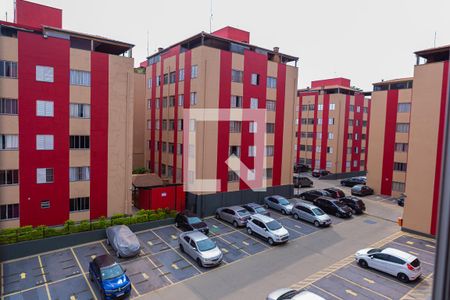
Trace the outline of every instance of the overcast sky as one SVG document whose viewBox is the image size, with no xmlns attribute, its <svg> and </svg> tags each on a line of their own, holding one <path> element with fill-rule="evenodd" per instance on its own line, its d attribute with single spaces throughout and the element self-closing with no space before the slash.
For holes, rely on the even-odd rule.
<svg viewBox="0 0 450 300">
<path fill-rule="evenodd" d="M 271 49 L 275 46 L 279 46 L 281 52 L 299 57 L 299 87 L 309 86 L 311 80 L 322 79 L 333 77 L 346 77 L 352 79 L 352 84 L 367 90 L 372 88 L 371 84 L 380 80 L 412 76 L 415 58 L 412 52 L 432 47 L 434 43 L 434 36 L 437 31 L 436 46 L 450 44 L 450 0 L 327 0 L 291 0 L 213 0 L 213 31 L 228 25 L 250 31 L 250 43 Z M 147 56 L 147 30 L 149 34 L 149 50 L 151 55 L 158 47 L 166 47 L 202 31 L 209 31 L 210 0 L 165 0 L 161 1 L 149 0 L 130 0 L 126 1 L 108 0 L 36 0 L 35 2 L 63 9 L 63 28 L 98 35 L 136 44 L 133 53 L 137 64 Z M 11 22 L 13 14 L 13 0 L 0 0 L 0 17 L 3 21 L 7 10 Z"/>
</svg>

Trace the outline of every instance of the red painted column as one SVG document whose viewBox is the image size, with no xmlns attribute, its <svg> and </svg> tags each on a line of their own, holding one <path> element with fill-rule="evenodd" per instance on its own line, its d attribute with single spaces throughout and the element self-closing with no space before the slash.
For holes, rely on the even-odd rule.
<svg viewBox="0 0 450 300">
<path fill-rule="evenodd" d="M 190 109 L 190 96 L 191 86 L 190 88 L 191 80 L 191 70 L 192 52 L 189 50 L 183 53 L 185 54 L 184 61 L 184 70 L 185 74 L 184 85 L 184 109 Z M 184 167 L 184 158 L 188 153 L 189 145 L 189 141 L 185 141 L 183 137 L 183 144 L 182 169 L 182 182 L 186 177 L 186 181 L 188 177 L 187 171 Z M 185 130 L 190 131 L 189 117 L 185 122 Z"/>
<path fill-rule="evenodd" d="M 163 113 L 163 98 L 164 98 L 163 94 L 164 80 L 164 60 L 165 56 L 161 55 L 160 68 L 160 87 L 159 108 L 159 134 L 158 132 L 159 138 L 158 160 L 158 176 L 161 177 L 162 172 L 161 168 L 162 164 L 162 135 L 163 127 L 162 129 Z"/>
<path fill-rule="evenodd" d="M 371 109 L 371 100 L 368 100 L 368 104 L 367 109 L 368 109 L 367 116 L 366 137 L 365 152 L 365 163 L 364 170 L 367 171 L 367 167 L 368 155 L 369 154 L 368 151 L 369 139 L 370 127 Z"/>
<path fill-rule="evenodd" d="M 360 158 L 361 154 L 362 136 L 362 128 L 364 105 L 364 94 L 356 94 L 354 98 L 355 98 L 355 104 L 353 126 L 353 142 L 352 149 L 358 148 L 358 153 L 355 153 L 355 151 L 352 151 L 351 172 L 360 171 Z M 355 167 L 353 163 L 355 161 L 357 161 L 357 165 Z M 358 106 L 360 109 L 359 113 L 357 110 Z M 356 134 L 358 135 L 358 139 L 356 141 Z M 359 125 L 357 126 L 357 122 Z M 395 140 L 395 133 L 394 138 Z"/>
<path fill-rule="evenodd" d="M 348 139 L 349 119 L 350 95 L 346 95 L 345 104 L 345 113 L 344 124 L 343 141 L 342 162 L 342 167 L 341 171 L 342 173 L 346 173 L 347 172 L 346 167 L 347 157 Z"/>
<path fill-rule="evenodd" d="M 217 179 L 220 180 L 220 192 L 227 192 L 228 184 L 228 166 L 225 162 L 228 158 L 229 155 L 229 114 L 220 113 L 222 117 L 228 117 L 226 121 L 218 121 L 217 160 Z M 231 84 L 232 62 L 232 53 L 221 49 L 220 56 L 220 79 L 219 102 L 219 109 L 229 109 L 231 105 Z"/>
<path fill-rule="evenodd" d="M 326 93 L 323 97 L 323 102 L 322 123 L 322 136 L 321 143 L 320 164 L 320 168 L 322 169 L 326 169 L 327 153 L 328 131 L 329 123 L 329 113 L 330 95 Z"/>
<path fill-rule="evenodd" d="M 156 71 L 156 63 L 154 63 L 151 67 L 152 76 L 151 103 L 152 101 L 151 110 L 151 122 L 150 143 L 150 159 L 151 169 L 150 167 L 151 172 L 155 172 L 155 158 L 156 146 L 155 142 L 156 132 L 155 126 L 156 128 L 156 76 L 157 78 Z"/>
<path fill-rule="evenodd" d="M 317 168 L 321 166 L 316 166 L 315 162 L 316 158 L 316 143 L 317 125 L 317 115 L 318 109 L 317 111 L 318 101 L 318 95 L 319 94 L 315 95 L 314 106 L 314 117 L 313 132 L 312 151 L 312 161 L 311 163 L 313 171 L 316 167 Z"/>
<path fill-rule="evenodd" d="M 386 118 L 385 123 L 384 146 L 383 151 L 382 174 L 381 189 L 381 194 L 386 195 L 391 195 L 392 191 L 393 166 L 394 164 L 395 137 L 396 133 L 396 125 L 398 101 L 398 90 L 389 90 L 387 93 Z"/>
<path fill-rule="evenodd" d="M 175 71 L 176 73 L 174 97 L 175 97 L 174 116 L 174 143 L 175 147 L 173 155 L 173 182 L 176 183 L 177 181 L 177 162 L 178 140 L 178 99 L 179 93 L 178 95 L 179 77 L 179 55 L 177 52 L 176 57 L 176 69 Z M 185 124 L 182 125 L 185 126 Z"/>
<path fill-rule="evenodd" d="M 108 192 L 107 194 L 108 184 L 107 178 L 108 170 L 108 144 L 109 92 L 109 58 L 107 54 L 96 52 L 91 52 L 91 116 L 90 155 L 90 214 L 91 220 L 103 216 L 107 216 L 107 202 Z"/>
<path fill-rule="evenodd" d="M 69 106 L 70 90 L 69 86 L 70 62 L 70 42 L 66 40 L 49 37 L 45 39 L 41 35 L 27 32 L 18 31 L 18 95 L 20 106 L 18 119 L 19 131 L 19 180 L 20 226 L 31 225 L 56 225 L 63 224 L 69 217 Z M 36 100 L 48 100 L 54 102 L 54 117 L 49 117 L 36 116 Z M 36 65 L 54 67 L 54 82 L 36 82 Z M 36 134 L 54 134 L 54 150 L 36 150 Z M 54 168 L 54 178 L 53 183 L 37 184 L 36 168 Z M 50 208 L 41 209 L 41 201 L 50 200 Z"/>
<path fill-rule="evenodd" d="M 273 174 L 272 185 L 276 186 L 281 184 L 281 177 L 283 154 L 283 145 L 284 123 L 285 96 L 286 82 L 286 65 L 280 63 L 278 64 L 277 79 L 277 94 L 276 107 L 275 128 L 274 147 L 273 170 Z"/>
<path fill-rule="evenodd" d="M 437 143 L 436 165 L 435 174 L 433 195 L 432 212 L 432 216 L 430 228 L 430 234 L 435 235 L 437 230 L 437 221 L 439 204 L 440 190 L 442 171 L 443 148 L 445 125 L 445 114 L 447 102 L 449 75 L 449 60 L 444 62 L 443 70 L 441 96 L 441 102 L 439 120 L 438 138 Z"/>
<path fill-rule="evenodd" d="M 300 155 L 301 149 L 300 151 L 301 139 L 301 127 L 302 121 L 301 123 L 302 116 L 302 112 L 303 96 L 299 95 L 301 96 L 298 96 L 299 101 L 298 112 L 298 116 L 297 135 L 297 144 L 296 159 L 296 163 L 299 163 L 300 161 Z"/>
</svg>

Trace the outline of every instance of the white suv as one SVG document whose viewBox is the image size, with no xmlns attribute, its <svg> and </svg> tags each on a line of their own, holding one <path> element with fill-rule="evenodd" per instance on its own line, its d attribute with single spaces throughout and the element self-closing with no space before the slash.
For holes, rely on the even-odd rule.
<svg viewBox="0 0 450 300">
<path fill-rule="evenodd" d="M 270 245 L 277 243 L 286 243 L 289 239 L 289 233 L 279 222 L 274 219 L 270 217 L 259 214 L 255 214 L 251 216 L 246 225 L 248 234 L 252 235 L 254 233 L 267 240 Z"/>
<path fill-rule="evenodd" d="M 378 248 L 368 248 L 357 251 L 355 255 L 355 259 L 362 268 L 370 267 L 397 277 L 400 281 L 405 282 L 413 281 L 422 275 L 422 273 L 419 259 L 415 256 L 397 249 L 391 248 L 380 249 Z"/>
</svg>

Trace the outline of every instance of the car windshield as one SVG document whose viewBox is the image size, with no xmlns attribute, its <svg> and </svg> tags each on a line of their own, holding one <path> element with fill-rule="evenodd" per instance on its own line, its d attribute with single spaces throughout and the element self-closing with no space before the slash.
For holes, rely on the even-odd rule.
<svg viewBox="0 0 450 300">
<path fill-rule="evenodd" d="M 188 217 L 188 223 L 191 224 L 195 224 L 200 223 L 203 221 L 199 218 L 197 217 Z"/>
<path fill-rule="evenodd" d="M 243 209 L 242 210 L 238 210 L 237 212 L 239 216 L 248 216 L 249 214 L 249 212 L 247 210 Z"/>
<path fill-rule="evenodd" d="M 283 206 L 291 204 L 289 202 L 289 201 L 284 198 L 278 198 L 279 204 L 283 205 Z"/>
<path fill-rule="evenodd" d="M 339 207 L 345 207 L 346 206 L 345 203 L 344 203 L 341 201 L 335 201 L 334 204 Z"/>
<path fill-rule="evenodd" d="M 281 228 L 282 228 L 281 224 L 275 220 L 269 222 L 265 225 L 269 228 L 267 229 L 274 231 L 272 230 L 277 230 Z"/>
<path fill-rule="evenodd" d="M 115 278 L 122 275 L 123 274 L 123 270 L 120 265 L 116 263 L 110 266 L 106 267 L 100 269 L 101 273 L 101 278 L 104 280 Z"/>
<path fill-rule="evenodd" d="M 319 208 L 314 208 L 312 209 L 313 213 L 317 216 L 320 216 L 326 214 Z"/>
<path fill-rule="evenodd" d="M 265 212 L 265 209 L 262 207 L 256 207 L 255 210 L 256 212 L 260 212 L 261 213 Z"/>
<path fill-rule="evenodd" d="M 420 261 L 416 258 L 415 260 L 411 262 L 411 265 L 416 268 L 416 267 L 420 266 Z"/>
<path fill-rule="evenodd" d="M 370 250 L 367 252 L 369 254 L 378 253 L 382 251 L 384 249 L 379 248 L 375 248 Z"/>
<path fill-rule="evenodd" d="M 216 246 L 216 245 L 212 240 L 208 239 L 204 239 L 197 242 L 197 244 L 198 250 L 202 252 L 210 250 L 215 248 Z"/>
</svg>

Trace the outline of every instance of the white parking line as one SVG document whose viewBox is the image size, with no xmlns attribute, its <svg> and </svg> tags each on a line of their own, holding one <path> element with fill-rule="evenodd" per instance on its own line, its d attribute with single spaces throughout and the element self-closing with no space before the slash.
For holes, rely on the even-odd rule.
<svg viewBox="0 0 450 300">
<path fill-rule="evenodd" d="M 75 259 L 86 282 L 95 300 L 97 300 L 97 297 L 91 285 L 89 280 L 87 279 L 86 275 L 83 271 L 83 269 L 73 249 L 74 248 L 70 248 L 71 251 Z"/>
<path fill-rule="evenodd" d="M 42 256 L 38 255 L 38 260 L 40 267 L 41 272 L 43 277 L 44 282 L 47 295 L 49 300 L 51 299 L 51 298 L 47 282 L 47 280 L 44 270 L 42 262 L 41 257 Z"/>
<path fill-rule="evenodd" d="M 325 293 L 330 295 L 331 296 L 340 300 L 344 300 L 344 299 L 332 293 L 317 286 L 313 284 L 310 285 L 313 286 L 313 287 L 318 289 Z"/>
<path fill-rule="evenodd" d="M 173 284 L 173 282 L 165 273 L 161 271 L 160 267 L 155 264 L 147 255 L 146 257 L 153 266 L 156 267 L 161 274 L 162 275 L 171 283 L 169 284 Z"/>
</svg>

